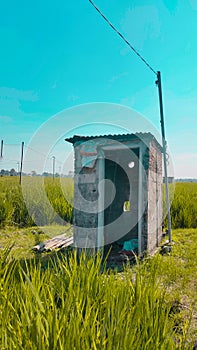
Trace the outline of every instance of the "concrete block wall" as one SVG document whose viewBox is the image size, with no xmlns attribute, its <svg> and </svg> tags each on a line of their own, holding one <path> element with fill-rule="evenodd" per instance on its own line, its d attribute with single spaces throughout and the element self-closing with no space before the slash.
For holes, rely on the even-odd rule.
<svg viewBox="0 0 197 350">
<path fill-rule="evenodd" d="M 74 189 L 74 241 L 76 246 L 81 248 L 85 247 L 90 248 L 95 247 L 97 239 L 97 235 L 98 217 L 97 213 L 98 209 L 98 180 L 96 170 L 96 168 L 90 169 L 86 168 L 82 168 L 80 152 L 80 145 L 75 148 L 75 166 Z"/>
<path fill-rule="evenodd" d="M 141 148 L 143 169 L 141 182 L 142 190 L 142 208 L 143 214 L 141 218 L 141 243 L 142 251 L 152 251 L 158 244 L 162 236 L 162 157 L 161 148 L 155 140 L 154 137 L 149 143 L 139 142 Z M 80 152 L 80 145 L 75 145 L 75 187 L 74 199 L 75 203 L 74 216 L 74 240 L 77 247 L 82 247 L 86 246 L 91 248 L 97 246 L 98 222 L 98 186 L 99 176 L 98 161 L 95 162 L 95 166 L 91 168 L 82 167 L 82 160 Z M 113 143 L 113 140 L 108 140 L 108 144 Z M 139 179 L 135 179 L 137 187 Z M 125 216 L 130 214 L 125 212 Z"/>
<path fill-rule="evenodd" d="M 156 246 L 157 247 L 162 237 L 162 154 L 154 141 L 151 141 L 149 151 L 149 160 L 148 183 L 148 211 L 147 230 L 148 228 L 147 237 L 148 237 L 147 248 L 149 252 L 153 250 Z"/>
</svg>

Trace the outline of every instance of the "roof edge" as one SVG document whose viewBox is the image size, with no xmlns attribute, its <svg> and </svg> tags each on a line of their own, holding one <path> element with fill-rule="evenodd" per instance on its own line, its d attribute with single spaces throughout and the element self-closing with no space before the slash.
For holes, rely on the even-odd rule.
<svg viewBox="0 0 197 350">
<path fill-rule="evenodd" d="M 149 132 L 144 133 L 140 132 L 135 132 L 137 133 L 118 134 L 101 135 L 91 136 L 74 135 L 73 137 L 67 138 L 64 140 L 66 141 L 73 144 L 74 148 L 76 145 L 76 143 L 79 144 L 87 141 L 96 139 L 101 138 L 106 138 L 114 140 L 117 140 L 121 142 L 138 139 L 144 142 L 150 142 L 153 140 L 162 152 L 163 148 L 162 147 L 153 134 Z"/>
</svg>

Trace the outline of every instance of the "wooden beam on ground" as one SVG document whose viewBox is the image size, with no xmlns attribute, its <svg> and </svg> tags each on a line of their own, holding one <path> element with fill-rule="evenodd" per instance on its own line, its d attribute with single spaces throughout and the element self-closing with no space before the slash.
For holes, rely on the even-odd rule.
<svg viewBox="0 0 197 350">
<path fill-rule="evenodd" d="M 37 245 L 32 248 L 34 251 L 39 253 L 44 252 L 51 251 L 56 249 L 60 249 L 74 245 L 73 244 L 73 236 L 67 237 L 66 238 L 65 234 L 63 234 L 41 243 Z"/>
</svg>

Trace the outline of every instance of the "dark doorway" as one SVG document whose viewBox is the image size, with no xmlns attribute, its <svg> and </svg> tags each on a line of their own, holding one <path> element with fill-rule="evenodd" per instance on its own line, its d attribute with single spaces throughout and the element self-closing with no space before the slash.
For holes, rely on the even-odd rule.
<svg viewBox="0 0 197 350">
<path fill-rule="evenodd" d="M 125 241 L 128 241 L 132 239 L 138 239 L 138 203 L 139 181 L 139 148 L 130 149 L 125 146 L 123 149 L 109 150 L 105 151 L 105 179 L 110 180 L 106 182 L 104 193 L 105 200 L 104 223 L 105 228 L 104 231 L 104 236 L 105 244 L 110 244 L 113 242 L 118 242 L 118 244 L 123 245 Z M 115 192 L 109 182 L 113 182 Z"/>
</svg>

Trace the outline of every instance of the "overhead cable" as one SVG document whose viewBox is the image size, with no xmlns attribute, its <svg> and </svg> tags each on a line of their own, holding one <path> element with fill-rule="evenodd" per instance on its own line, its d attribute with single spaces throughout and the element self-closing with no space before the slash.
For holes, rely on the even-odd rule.
<svg viewBox="0 0 197 350">
<path fill-rule="evenodd" d="M 124 41 L 134 52 L 146 65 L 156 76 L 157 74 L 157 73 L 149 64 L 141 55 L 129 42 L 115 27 L 108 19 L 100 10 L 94 3 L 92 0 L 89 0 L 89 1 L 96 10 L 103 18 L 114 31 L 121 37 Z"/>
</svg>

